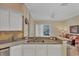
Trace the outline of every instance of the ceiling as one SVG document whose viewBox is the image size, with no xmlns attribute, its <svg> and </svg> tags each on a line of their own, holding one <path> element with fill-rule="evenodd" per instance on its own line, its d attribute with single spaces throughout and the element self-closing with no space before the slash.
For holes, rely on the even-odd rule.
<svg viewBox="0 0 79 59">
<path fill-rule="evenodd" d="M 79 15 L 79 4 L 77 3 L 28 3 L 24 5 L 27 5 L 28 9 L 29 9 L 31 14 L 33 18 L 33 19 L 38 20 L 55 20 L 56 21 L 65 20 L 72 17 Z"/>
</svg>

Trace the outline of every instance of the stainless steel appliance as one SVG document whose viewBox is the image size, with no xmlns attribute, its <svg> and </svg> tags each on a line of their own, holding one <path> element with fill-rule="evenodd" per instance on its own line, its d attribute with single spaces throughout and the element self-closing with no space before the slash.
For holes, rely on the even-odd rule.
<svg viewBox="0 0 79 59">
<path fill-rule="evenodd" d="M 4 48 L 0 49 L 0 56 L 10 56 L 10 51 L 9 47 Z"/>
</svg>

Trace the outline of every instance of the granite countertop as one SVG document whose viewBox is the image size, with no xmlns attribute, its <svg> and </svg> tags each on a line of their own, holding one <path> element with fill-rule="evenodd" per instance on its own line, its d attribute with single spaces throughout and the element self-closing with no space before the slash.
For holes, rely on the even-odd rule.
<svg viewBox="0 0 79 59">
<path fill-rule="evenodd" d="M 70 39 L 58 36 L 55 36 L 61 40 L 66 41 L 70 41 Z"/>
<path fill-rule="evenodd" d="M 50 42 L 41 43 L 43 42 L 27 42 L 27 40 L 20 40 L 18 41 L 8 42 L 1 44 L 0 45 L 0 49 L 4 48 L 9 47 L 15 46 L 21 44 L 62 44 L 58 42 L 51 43 L 53 42 L 48 43 Z"/>
<path fill-rule="evenodd" d="M 47 40 L 44 42 L 40 41 L 38 42 L 39 41 L 35 42 L 32 41 L 28 42 L 27 39 L 21 39 L 21 40 L 9 41 L 10 40 L 4 41 L 0 41 L 0 49 L 7 47 L 10 47 L 21 44 L 62 44 L 62 40 L 54 40 L 50 39 L 51 40 Z M 46 38 L 49 39 L 50 37 Z M 45 38 L 44 36 L 43 39 Z M 40 37 L 39 36 L 39 38 L 40 38 Z"/>
<path fill-rule="evenodd" d="M 36 44 L 36 43 L 41 44 L 62 44 L 62 40 L 58 39 L 60 38 L 52 37 L 30 37 L 27 39 L 29 39 L 27 43 Z"/>
<path fill-rule="evenodd" d="M 63 44 L 60 42 L 27 42 L 27 44 Z"/>
<path fill-rule="evenodd" d="M 70 39 L 58 36 L 54 36 L 56 37 L 28 37 L 28 39 L 38 39 L 36 38 L 41 39 L 49 39 L 56 38 L 63 41 L 70 41 Z"/>
</svg>

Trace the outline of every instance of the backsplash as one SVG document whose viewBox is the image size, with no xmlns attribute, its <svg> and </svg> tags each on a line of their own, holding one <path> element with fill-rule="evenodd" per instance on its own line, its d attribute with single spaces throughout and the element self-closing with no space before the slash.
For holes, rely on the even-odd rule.
<svg viewBox="0 0 79 59">
<path fill-rule="evenodd" d="M 18 38 L 22 38 L 22 31 L 1 31 L 0 34 L 0 40 L 9 40 L 9 38 L 10 38 L 14 35 Z"/>
</svg>

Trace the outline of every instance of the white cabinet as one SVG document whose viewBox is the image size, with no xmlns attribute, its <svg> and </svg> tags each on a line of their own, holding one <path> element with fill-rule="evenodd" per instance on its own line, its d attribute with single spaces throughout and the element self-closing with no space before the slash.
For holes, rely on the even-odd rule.
<svg viewBox="0 0 79 59">
<path fill-rule="evenodd" d="M 23 56 L 62 56 L 62 45 L 60 44 L 24 44 L 23 47 Z"/>
<path fill-rule="evenodd" d="M 13 31 L 18 30 L 22 30 L 22 14 L 11 9 L 10 12 L 10 30 L 15 30 Z"/>
<path fill-rule="evenodd" d="M 23 55 L 26 56 L 46 56 L 47 55 L 47 51 L 46 47 L 47 49 L 46 45 L 34 44 L 25 44 L 23 47 Z"/>
<path fill-rule="evenodd" d="M 9 30 L 14 31 L 22 31 L 22 13 L 15 11 L 11 9 L 5 8 L 0 8 L 0 31 L 11 31 Z"/>
<path fill-rule="evenodd" d="M 36 53 L 35 51 L 36 56 L 47 56 L 47 45 L 43 45 L 37 44 L 36 47 L 36 51 L 35 49 Z"/>
<path fill-rule="evenodd" d="M 5 31 L 9 30 L 9 9 L 4 8 L 0 8 L 0 31 L 4 31 L 7 30 Z"/>
<path fill-rule="evenodd" d="M 34 45 L 30 44 L 24 44 L 23 49 L 23 56 L 35 56 L 35 45 L 33 44 Z"/>
<path fill-rule="evenodd" d="M 10 47 L 10 56 L 22 56 L 22 45 L 15 45 L 17 46 Z"/>
<path fill-rule="evenodd" d="M 62 45 L 60 44 L 24 44 L 20 45 L 14 46 L 10 48 L 10 55 L 13 56 L 62 56 Z"/>
<path fill-rule="evenodd" d="M 48 51 L 48 56 L 62 56 L 62 45 L 60 44 L 56 44 L 54 45 L 53 43 L 52 45 L 48 45 L 48 49 L 47 53 Z"/>
</svg>

